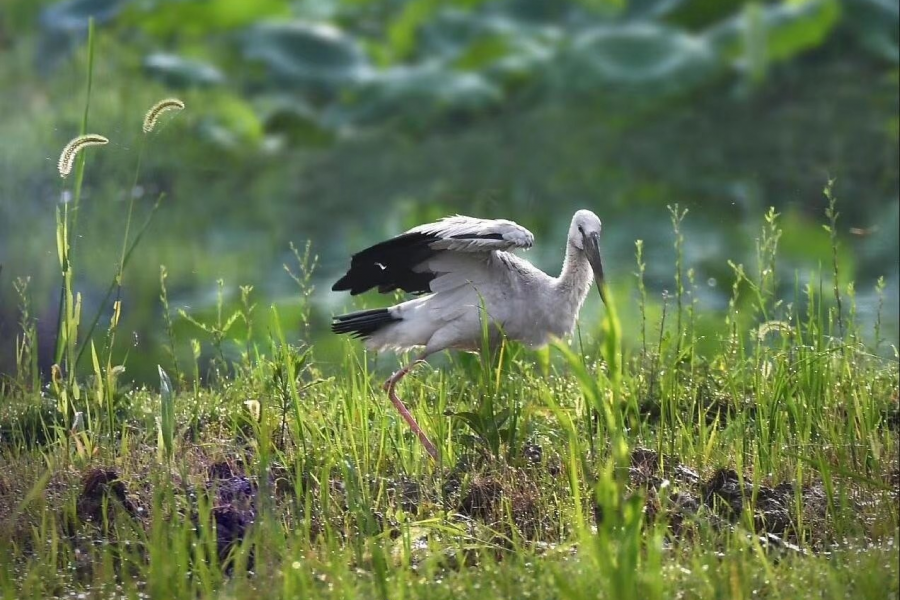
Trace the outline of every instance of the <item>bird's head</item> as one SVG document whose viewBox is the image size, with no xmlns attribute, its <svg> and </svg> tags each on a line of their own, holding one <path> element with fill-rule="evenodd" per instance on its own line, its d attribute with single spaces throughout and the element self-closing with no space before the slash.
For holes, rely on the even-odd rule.
<svg viewBox="0 0 900 600">
<path fill-rule="evenodd" d="M 607 300 L 603 268 L 599 247 L 599 238 L 601 231 L 601 221 L 594 212 L 583 209 L 576 212 L 572 220 L 569 233 L 569 243 L 578 250 L 583 252 L 592 268 L 601 298 L 605 304 Z"/>
</svg>

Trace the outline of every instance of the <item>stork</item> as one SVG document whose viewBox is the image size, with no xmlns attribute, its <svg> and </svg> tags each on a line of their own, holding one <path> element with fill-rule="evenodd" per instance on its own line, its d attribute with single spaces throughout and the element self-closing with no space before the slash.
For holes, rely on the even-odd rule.
<svg viewBox="0 0 900 600">
<path fill-rule="evenodd" d="M 387 378 L 382 388 L 431 456 L 437 460 L 438 452 L 396 393 L 396 386 L 416 364 L 443 350 L 478 351 L 483 339 L 482 317 L 486 318 L 490 345 L 495 345 L 505 336 L 535 349 L 546 345 L 552 338 L 569 335 L 594 279 L 604 304 L 606 300 L 603 271 L 599 248 L 601 220 L 590 210 L 578 210 L 571 221 L 562 270 L 558 277 L 550 276 L 511 252 L 533 246 L 533 233 L 510 220 L 489 220 L 457 215 L 412 228 L 406 232 L 352 255 L 350 269 L 331 289 L 357 295 L 376 287 L 381 294 L 399 290 L 419 296 L 391 307 L 355 312 L 334 317 L 332 332 L 362 338 L 369 350 L 404 350 L 422 348 L 416 359 Z"/>
</svg>

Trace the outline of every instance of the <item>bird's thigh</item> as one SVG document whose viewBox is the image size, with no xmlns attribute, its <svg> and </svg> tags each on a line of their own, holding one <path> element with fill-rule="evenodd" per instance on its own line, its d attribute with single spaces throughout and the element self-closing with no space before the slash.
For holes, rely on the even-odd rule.
<svg viewBox="0 0 900 600">
<path fill-rule="evenodd" d="M 468 313 L 440 328 L 430 338 L 426 346 L 426 353 L 436 352 L 446 349 L 469 349 L 476 350 L 482 346 L 485 330 L 478 313 Z M 489 340 L 493 341 L 500 336 L 499 329 L 496 324 L 489 320 L 487 326 L 487 332 Z"/>
</svg>

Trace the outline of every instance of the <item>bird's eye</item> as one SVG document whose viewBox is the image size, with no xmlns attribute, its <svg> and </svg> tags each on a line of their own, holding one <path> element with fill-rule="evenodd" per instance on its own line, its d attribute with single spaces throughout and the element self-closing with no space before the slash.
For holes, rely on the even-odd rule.
<svg viewBox="0 0 900 600">
<path fill-rule="evenodd" d="M 584 234 L 584 230 L 582 226 L 580 225 L 578 225 L 578 230 L 583 236 Z"/>
</svg>

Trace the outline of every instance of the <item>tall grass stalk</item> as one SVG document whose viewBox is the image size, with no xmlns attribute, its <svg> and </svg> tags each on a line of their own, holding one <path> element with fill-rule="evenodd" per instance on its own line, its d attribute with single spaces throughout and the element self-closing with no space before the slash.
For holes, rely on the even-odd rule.
<svg viewBox="0 0 900 600">
<path fill-rule="evenodd" d="M 163 197 L 160 195 L 150 212 L 145 223 L 131 242 L 130 237 L 133 212 L 145 149 L 161 112 L 167 104 L 175 104 L 180 111 L 184 108 L 184 104 L 178 99 L 169 99 L 158 103 L 149 109 L 144 118 L 134 171 L 130 186 L 126 191 L 128 198 L 128 207 L 122 240 L 121 252 L 117 270 L 112 284 L 115 288 L 115 298 L 113 305 L 120 304 L 125 269 L 132 253 L 137 246 L 156 212 Z M 105 310 L 110 295 L 109 291 L 99 307 L 97 314 L 88 332 L 87 337 L 91 336 L 100 314 Z M 111 337 L 110 341 L 108 353 L 112 352 Z M 114 327 L 110 334 L 116 333 Z"/>
<path fill-rule="evenodd" d="M 21 334 L 16 337 L 16 371 L 17 379 L 21 384 L 29 386 L 32 391 L 40 388 L 40 375 L 38 367 L 37 336 L 37 325 L 31 311 L 30 277 L 16 279 L 13 283 L 15 291 L 19 299 L 19 327 Z"/>
<path fill-rule="evenodd" d="M 175 379 L 180 385 L 183 381 L 183 376 L 180 370 L 178 361 L 176 341 L 171 316 L 171 311 L 168 298 L 168 292 L 166 282 L 168 274 L 165 266 L 160 264 L 160 301 L 162 308 L 167 340 L 166 349 L 170 356 L 175 375 Z"/>
<path fill-rule="evenodd" d="M 75 361 L 76 364 L 80 362 L 82 356 L 86 349 L 89 342 L 92 338 L 97 325 L 111 297 L 114 290 L 116 290 L 119 284 L 117 278 L 113 278 L 109 285 L 99 306 L 90 323 L 78 349 Z M 124 256 L 124 264 L 127 265 L 132 255 L 148 229 L 152 221 L 154 216 L 165 197 L 165 193 L 161 193 L 157 198 L 148 215 L 135 235 Z"/>
<path fill-rule="evenodd" d="M 162 367 L 158 367 L 160 382 L 160 410 L 157 418 L 158 438 L 158 453 L 159 459 L 169 463 L 172 459 L 174 453 L 175 425 L 175 392 L 170 379 Z"/>
<path fill-rule="evenodd" d="M 645 279 L 646 265 L 644 261 L 643 253 L 644 241 L 639 239 L 635 243 L 637 271 L 636 276 L 639 298 L 639 306 L 641 322 L 640 332 L 641 348 L 641 365 L 644 365 L 647 357 L 647 295 L 645 283 Z"/>
<path fill-rule="evenodd" d="M 160 108 L 173 103 L 181 111 L 185 105 L 178 99 L 167 99 L 151 107 L 145 116 L 137 154 L 135 167 L 130 186 L 126 191 L 128 198 L 128 206 L 123 235 L 121 251 L 116 273 L 89 327 L 76 361 L 80 359 L 89 338 L 91 338 L 101 315 L 105 311 L 114 288 L 115 292 L 114 305 L 120 303 L 125 269 L 133 252 L 139 243 L 150 224 L 164 196 L 162 194 L 158 197 L 142 227 L 138 231 L 132 241 L 130 235 L 135 202 L 144 154 L 148 143 L 148 139 L 154 128 L 159 117 Z M 107 358 L 112 351 L 111 342 L 109 336 Z M 176 368 L 176 381 L 179 375 Z M 113 336 L 116 330 L 111 330 Z"/>
<path fill-rule="evenodd" d="M 882 319 L 884 304 L 884 293 L 886 285 L 884 276 L 880 276 L 876 283 L 875 290 L 877 298 L 877 304 L 875 320 L 873 326 L 873 337 L 874 353 L 878 353 L 883 342 L 882 335 Z"/>
<path fill-rule="evenodd" d="M 77 224 L 86 164 L 86 154 L 82 152 L 77 157 L 75 182 L 73 188 L 73 215 L 70 227 L 68 203 L 64 186 L 61 190 L 60 197 L 64 202 L 62 219 L 57 215 L 57 244 L 59 248 L 61 269 L 62 270 L 54 360 L 56 364 L 61 364 L 64 351 L 63 333 L 65 317 L 71 312 L 68 302 L 71 295 L 71 256 L 77 237 Z M 94 20 L 92 16 L 88 21 L 87 60 L 86 88 L 84 108 L 79 131 L 79 136 L 87 135 L 93 79 L 95 36 Z M 74 369 L 70 355 L 67 362 L 69 371 Z"/>
<path fill-rule="evenodd" d="M 837 221 L 839 214 L 836 209 L 837 198 L 834 193 L 834 186 L 835 180 L 830 179 L 822 192 L 827 200 L 827 205 L 825 213 L 830 224 L 822 226 L 829 234 L 830 243 L 832 255 L 833 292 L 836 306 L 836 317 L 838 325 L 838 333 L 841 340 L 844 340 L 844 328 L 842 298 L 840 290 L 840 277 L 838 255 L 838 238 Z"/>
<path fill-rule="evenodd" d="M 682 326 L 684 309 L 683 306 L 683 299 L 685 291 L 683 281 L 683 262 L 684 258 L 683 254 L 684 238 L 682 231 L 682 224 L 684 219 L 688 212 L 688 209 L 680 210 L 679 206 L 676 204 L 668 206 L 669 211 L 674 234 L 675 268 L 674 273 L 676 308 L 676 334 L 677 338 L 676 347 L 676 354 L 680 354 L 684 332 Z"/>
</svg>

